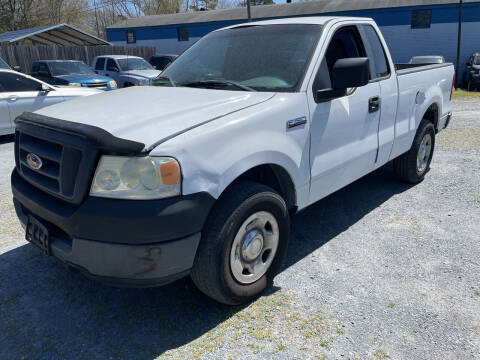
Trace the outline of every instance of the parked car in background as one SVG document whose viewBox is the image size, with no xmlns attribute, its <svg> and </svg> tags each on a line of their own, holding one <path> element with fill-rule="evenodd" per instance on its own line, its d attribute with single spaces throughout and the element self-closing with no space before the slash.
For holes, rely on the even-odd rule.
<svg viewBox="0 0 480 360">
<path fill-rule="evenodd" d="M 142 287 L 161 285 L 190 274 L 199 289 L 220 303 L 237 304 L 249 301 L 260 295 L 281 269 L 290 234 L 290 216 L 391 161 L 396 175 L 405 182 L 420 183 L 428 173 L 434 151 L 436 134 L 450 122 L 454 72 L 453 64 L 417 65 L 395 65 L 378 27 L 372 19 L 341 17 L 303 17 L 263 21 L 237 25 L 212 32 L 198 41 L 180 56 L 148 87 L 127 89 L 55 105 L 17 118 L 16 165 L 11 178 L 15 209 L 26 231 L 26 238 L 48 254 L 90 277 L 111 284 Z M 29 169 L 22 164 L 23 148 L 38 148 L 30 156 L 55 158 L 54 167 L 71 169 L 70 173 L 56 174 L 53 180 L 33 163 Z M 72 162 L 81 159 L 78 173 Z"/>
<path fill-rule="evenodd" d="M 415 56 L 410 59 L 409 64 L 438 64 L 445 63 L 445 60 L 443 56 L 438 56 L 434 55 L 432 56 Z"/>
<path fill-rule="evenodd" d="M 76 97 L 92 95 L 102 93 L 102 91 L 94 89 L 70 87 L 63 87 L 53 86 L 27 75 L 8 69 L 0 69 L 0 135 L 10 134 L 14 132 L 14 119 L 23 112 L 30 112 L 35 111 L 44 107 L 68 100 Z"/>
<path fill-rule="evenodd" d="M 150 58 L 150 64 L 156 69 L 160 71 L 162 71 L 179 56 L 177 55 L 155 55 Z"/>
<path fill-rule="evenodd" d="M 107 56 L 101 56 L 95 57 L 93 62 L 92 67 L 96 73 L 107 76 L 115 80 L 119 87 L 142 86 L 150 85 L 155 78 L 161 73 L 159 71 L 153 68 L 151 64 L 141 57 L 121 55 L 111 55 Z"/>
<path fill-rule="evenodd" d="M 113 90 L 117 88 L 117 84 L 116 81 L 108 77 L 96 74 L 95 72 L 82 61 L 72 60 L 44 60 L 40 61 L 37 61 L 32 64 L 32 68 L 31 75 L 38 79 L 53 85 L 64 85 L 81 87 L 96 88 L 100 90 Z"/>
<path fill-rule="evenodd" d="M 469 91 L 471 91 L 479 87 L 480 87 L 480 53 L 474 53 L 469 59 L 466 64 L 467 71 L 465 72 L 465 76 L 464 83 Z"/>
</svg>

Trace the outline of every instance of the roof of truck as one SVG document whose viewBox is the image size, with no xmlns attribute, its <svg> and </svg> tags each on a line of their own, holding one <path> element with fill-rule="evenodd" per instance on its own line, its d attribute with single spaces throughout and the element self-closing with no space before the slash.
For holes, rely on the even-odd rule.
<svg viewBox="0 0 480 360">
<path fill-rule="evenodd" d="M 295 24 L 306 24 L 323 25 L 328 22 L 334 20 L 343 20 L 366 21 L 374 21 L 370 18 L 361 17 L 357 17 L 323 16 L 315 16 L 311 17 L 301 17 L 287 18 L 257 21 L 253 24 L 258 25 Z M 232 28 L 248 26 L 253 23 L 244 23 L 242 24 L 237 24 L 225 28 Z"/>
<path fill-rule="evenodd" d="M 96 58 L 111 58 L 115 59 L 132 58 L 137 58 L 142 59 L 141 57 L 129 55 L 103 55 L 99 56 L 96 56 Z"/>
</svg>

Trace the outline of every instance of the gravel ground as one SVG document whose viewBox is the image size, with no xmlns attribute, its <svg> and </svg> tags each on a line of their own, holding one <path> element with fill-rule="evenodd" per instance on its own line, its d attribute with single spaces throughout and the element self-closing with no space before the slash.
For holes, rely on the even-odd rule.
<svg viewBox="0 0 480 360">
<path fill-rule="evenodd" d="M 119 359 L 185 358 L 344 359 L 480 359 L 480 119 L 480 100 L 468 98 L 454 101 L 454 118 L 449 128 L 439 135 L 431 171 L 422 183 L 412 187 L 400 183 L 394 179 L 388 166 L 362 179 L 300 213 L 293 220 L 292 239 L 284 268 L 269 293 L 248 306 L 231 308 L 218 305 L 200 294 L 187 278 L 162 288 L 141 290 L 109 288 L 69 272 L 51 258 L 45 257 L 34 247 L 24 241 L 24 234 L 14 215 L 9 184 L 9 173 L 13 165 L 13 138 L 0 138 L 0 359 L 30 358 Z"/>
</svg>

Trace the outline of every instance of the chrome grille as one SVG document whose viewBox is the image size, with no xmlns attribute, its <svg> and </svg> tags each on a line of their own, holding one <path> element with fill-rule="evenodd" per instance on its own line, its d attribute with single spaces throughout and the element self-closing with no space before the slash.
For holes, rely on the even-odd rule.
<svg viewBox="0 0 480 360">
<path fill-rule="evenodd" d="M 106 82 L 103 82 L 99 83 L 87 83 L 87 87 L 96 88 L 100 88 L 107 87 L 107 83 Z"/>
</svg>

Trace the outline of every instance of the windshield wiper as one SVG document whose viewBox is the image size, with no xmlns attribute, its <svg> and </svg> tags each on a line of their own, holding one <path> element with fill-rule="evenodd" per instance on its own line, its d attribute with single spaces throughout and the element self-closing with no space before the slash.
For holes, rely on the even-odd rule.
<svg viewBox="0 0 480 360">
<path fill-rule="evenodd" d="M 214 87 L 223 86 L 232 86 L 240 89 L 246 91 L 257 91 L 254 89 L 249 87 L 232 81 L 220 79 L 213 79 L 211 80 L 206 80 L 179 84 L 180 86 L 191 87 L 195 87 L 210 86 Z"/>
<path fill-rule="evenodd" d="M 163 79 L 168 80 L 172 87 L 176 87 L 176 85 L 173 80 L 172 80 L 170 76 L 164 75 L 160 76 L 156 76 L 158 77 L 154 79 L 154 83 L 156 79 L 157 80 Z"/>
</svg>

